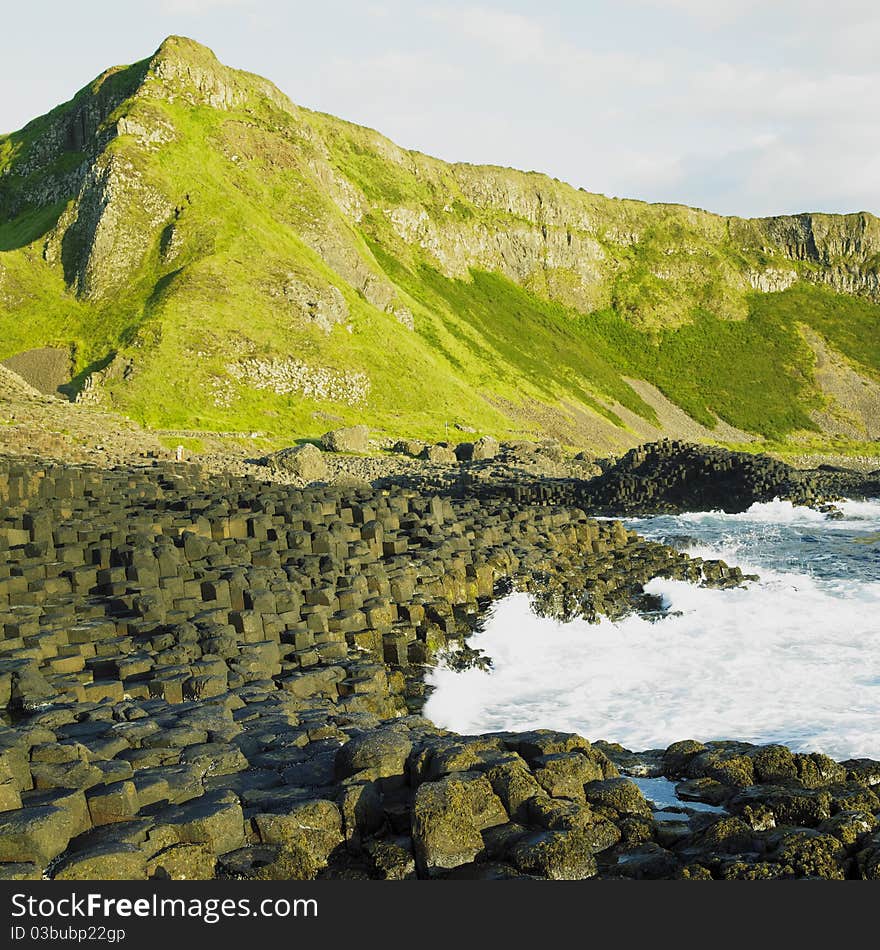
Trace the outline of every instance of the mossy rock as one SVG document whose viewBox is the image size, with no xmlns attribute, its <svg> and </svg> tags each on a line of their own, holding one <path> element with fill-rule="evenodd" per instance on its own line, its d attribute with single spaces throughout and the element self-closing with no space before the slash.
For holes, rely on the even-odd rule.
<svg viewBox="0 0 880 950">
<path fill-rule="evenodd" d="M 652 810 L 641 791 L 635 783 L 625 778 L 616 778 L 611 779 L 589 782 L 584 789 L 587 802 L 595 806 L 601 806 L 611 809 L 621 816 L 634 816 L 650 819 L 652 815 Z"/>
<path fill-rule="evenodd" d="M 81 851 L 70 853 L 53 872 L 53 880 L 73 881 L 78 880 L 101 881 L 126 880 L 147 880 L 147 858 L 142 850 L 132 845 L 123 843 L 110 843 Z"/>
<path fill-rule="evenodd" d="M 684 850 L 715 853 L 738 854 L 755 850 L 757 843 L 754 831 L 741 819 L 731 816 L 725 816 L 695 834 L 683 846 Z"/>
<path fill-rule="evenodd" d="M 843 864 L 845 853 L 840 841 L 833 836 L 807 830 L 797 830 L 782 838 L 773 859 L 796 877 L 814 877 L 837 880 L 843 880 L 845 876 Z"/>
<path fill-rule="evenodd" d="M 690 761 L 698 755 L 706 750 L 706 746 L 695 740 L 688 739 L 679 741 L 669 746 L 662 755 L 663 774 L 671 778 L 681 777 Z"/>
<path fill-rule="evenodd" d="M 421 874 L 431 876 L 470 862 L 484 851 L 484 843 L 480 833 L 483 829 L 508 822 L 509 818 L 486 776 L 476 773 L 454 773 L 436 782 L 425 782 L 418 787 L 412 805 L 412 835 L 417 866 Z"/>
<path fill-rule="evenodd" d="M 406 762 L 413 746 L 412 741 L 406 732 L 392 728 L 377 729 L 352 738 L 342 746 L 336 754 L 335 766 L 337 778 L 343 779 L 364 771 L 370 772 L 370 779 L 403 775 Z"/>
<path fill-rule="evenodd" d="M 213 880 L 216 872 L 217 858 L 207 846 L 194 844 L 175 844 L 163 849 L 148 859 L 146 867 L 148 877 L 163 880 Z"/>
<path fill-rule="evenodd" d="M 578 831 L 537 831 L 529 834 L 518 841 L 511 850 L 510 857 L 515 867 L 524 872 L 553 880 L 582 880 L 596 876 L 598 868 L 592 851 L 585 847 Z"/>
</svg>

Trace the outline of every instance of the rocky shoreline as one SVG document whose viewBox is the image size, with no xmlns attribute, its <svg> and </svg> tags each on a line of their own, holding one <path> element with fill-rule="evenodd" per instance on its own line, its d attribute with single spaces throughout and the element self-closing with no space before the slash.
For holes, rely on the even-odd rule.
<svg viewBox="0 0 880 950">
<path fill-rule="evenodd" d="M 726 587 L 745 580 L 737 567 L 692 558 L 597 516 L 720 507 L 733 512 L 774 497 L 830 508 L 839 496 L 880 496 L 880 475 L 827 470 L 800 472 L 766 457 L 665 441 L 634 450 L 590 478 L 529 473 L 529 447 L 518 460 L 496 456 L 443 465 L 410 466 L 367 484 L 296 487 L 166 462 L 109 469 L 0 458 L 0 694 L 0 879 L 407 878 L 880 878 L 880 763 L 793 753 L 783 747 L 686 740 L 646 754 L 547 730 L 465 737 L 441 730 L 421 716 L 425 669 L 451 646 L 460 662 L 481 662 L 465 641 L 494 597 L 513 587 L 534 591 L 547 611 L 592 619 L 648 608 L 642 586 L 655 575 Z M 676 783 L 677 804 L 656 810 L 629 777 L 665 777 Z"/>
</svg>

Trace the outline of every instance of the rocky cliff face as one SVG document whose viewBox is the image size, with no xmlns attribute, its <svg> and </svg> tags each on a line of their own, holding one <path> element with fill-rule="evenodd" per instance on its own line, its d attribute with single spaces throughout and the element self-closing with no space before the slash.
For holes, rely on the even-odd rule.
<svg viewBox="0 0 880 950">
<path fill-rule="evenodd" d="M 802 278 L 875 300 L 880 299 L 880 221 L 870 214 L 785 216 L 748 220 L 722 217 L 680 206 L 651 205 L 586 193 L 542 175 L 492 167 L 448 164 L 401 149 L 376 133 L 298 108 L 268 81 L 223 66 L 209 50 L 183 37 L 169 37 L 152 57 L 134 66 L 106 72 L 68 104 L 23 129 L 1 171 L 3 216 L 13 218 L 24 209 L 72 199 L 76 208 L 59 222 L 61 231 L 72 231 L 69 282 L 84 296 L 100 294 L 138 268 L 148 243 L 156 241 L 173 211 L 174 202 L 140 172 L 138 159 L 167 145 L 177 135 L 172 122 L 150 103 L 175 103 L 227 112 L 241 109 L 259 122 L 259 113 L 276 112 L 273 133 L 296 146 L 313 185 L 329 196 L 347 224 L 380 235 L 389 231 L 405 244 L 418 247 L 448 277 L 467 278 L 471 268 L 497 272 L 542 294 L 587 311 L 612 302 L 615 276 L 627 270 L 628 250 L 647 243 L 663 264 L 649 269 L 655 281 L 711 281 L 721 268 L 717 250 L 725 247 L 769 262 L 723 274 L 724 282 L 741 291 L 749 287 L 774 292 Z M 396 293 L 346 228 L 326 217 L 300 235 L 336 272 L 381 309 L 389 306 Z M 349 174 L 339 152 L 370 151 L 388 179 L 406 183 L 409 201 L 394 201 L 396 188 L 382 189 Z M 102 266 L 108 246 L 120 254 L 113 268 Z M 136 235 L 122 235 L 125 222 Z"/>
<path fill-rule="evenodd" d="M 306 346 L 350 372 L 368 372 L 357 349 L 358 317 L 371 313 L 376 336 L 409 331 L 426 333 L 435 351 L 447 331 L 463 341 L 471 331 L 424 327 L 439 302 L 412 283 L 428 277 L 468 285 L 475 270 L 499 276 L 536 300 L 559 305 L 574 316 L 611 311 L 640 331 L 655 334 L 691 324 L 697 311 L 726 320 L 747 318 L 753 293 L 775 294 L 806 283 L 880 303 L 880 221 L 870 214 L 793 216 L 751 220 L 720 217 L 698 209 L 605 198 L 535 173 L 443 162 L 402 149 L 375 132 L 296 106 L 268 81 L 221 65 L 211 51 L 186 38 L 169 37 L 152 57 L 132 66 L 108 71 L 68 103 L 0 141 L 0 219 L 25 235 L 0 260 L 0 286 L 22 286 L 25 292 L 0 298 L 0 319 L 20 319 L 29 288 L 63 284 L 93 329 L 99 310 L 106 330 L 66 341 L 94 359 L 122 346 L 154 347 L 172 318 L 190 321 L 221 310 L 232 300 L 261 319 L 239 319 L 234 353 L 224 352 L 222 366 L 253 358 L 288 359 L 316 327 L 328 340 Z M 220 368 L 210 386 L 226 390 L 231 381 Z M 272 328 L 258 339 L 251 329 L 262 321 Z M 451 365 L 464 373 L 462 359 L 448 352 Z M 191 354 L 212 352 L 193 343 Z M 284 345 L 272 335 L 281 326 Z"/>
</svg>

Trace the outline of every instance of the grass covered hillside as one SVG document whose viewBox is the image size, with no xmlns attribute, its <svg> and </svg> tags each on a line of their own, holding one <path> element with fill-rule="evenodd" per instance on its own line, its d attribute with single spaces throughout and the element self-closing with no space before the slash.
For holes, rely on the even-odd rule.
<svg viewBox="0 0 880 950">
<path fill-rule="evenodd" d="M 339 422 L 365 422 L 394 436 L 439 437 L 454 423 L 494 435 L 548 434 L 574 445 L 614 449 L 663 432 L 729 441 L 854 445 L 880 439 L 880 222 L 870 214 L 797 216 L 755 220 L 723 218 L 695 209 L 604 198 L 534 173 L 447 163 L 400 148 L 374 131 L 298 107 L 261 77 L 224 67 L 205 46 L 172 36 L 146 61 L 107 71 L 70 101 L 0 141 L 0 356 L 27 378 L 28 353 L 57 347 L 69 358 L 67 394 L 157 428 L 265 432 L 270 442 L 317 434 Z"/>
</svg>

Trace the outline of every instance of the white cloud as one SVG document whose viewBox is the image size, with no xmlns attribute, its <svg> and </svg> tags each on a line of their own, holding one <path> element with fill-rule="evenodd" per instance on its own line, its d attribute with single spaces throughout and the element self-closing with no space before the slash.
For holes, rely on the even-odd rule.
<svg viewBox="0 0 880 950">
<path fill-rule="evenodd" d="M 541 69 L 544 75 L 564 84 L 571 89 L 582 89 L 592 85 L 621 80 L 636 83 L 660 82 L 664 73 L 663 59 L 624 52 L 595 52 L 579 46 L 549 30 L 540 18 L 481 6 L 453 7 L 428 7 L 424 15 L 448 28 L 459 36 L 464 36 L 496 52 L 502 61 L 510 65 L 532 66 Z"/>
<path fill-rule="evenodd" d="M 313 79 L 324 107 L 372 125 L 403 144 L 454 159 L 535 168 L 603 193 L 696 204 L 714 210 L 748 215 L 806 208 L 880 208 L 880 129 L 868 114 L 880 83 L 880 68 L 874 55 L 844 56 L 845 40 L 873 50 L 880 39 L 880 8 L 853 0 L 838 0 L 834 17 L 818 19 L 819 0 L 780 0 L 770 6 L 753 0 L 627 0 L 625 7 L 646 12 L 623 23 L 600 10 L 594 20 L 555 17 L 551 7 L 526 14 L 489 3 L 457 4 L 449 1 L 417 8 L 391 41 L 398 49 L 372 45 L 326 62 Z M 419 48 L 406 48 L 406 34 L 419 39 Z"/>
<path fill-rule="evenodd" d="M 159 7 L 161 12 L 176 15 L 199 15 L 221 9 L 252 6 L 255 0 L 160 0 Z"/>
<path fill-rule="evenodd" d="M 462 7 L 429 7 L 424 12 L 427 17 L 446 26 L 457 33 L 468 37 L 496 50 L 507 61 L 513 63 L 541 62 L 547 55 L 547 39 L 543 26 L 536 18 L 480 6 Z"/>
<path fill-rule="evenodd" d="M 378 94 L 392 94 L 396 99 L 411 98 L 418 93 L 462 80 L 461 72 L 452 64 L 420 51 L 392 51 L 359 59 L 338 57 L 330 59 L 321 73 L 320 82 L 326 88 L 356 92 L 360 98 L 365 99 Z"/>
<path fill-rule="evenodd" d="M 714 29 L 754 19 L 754 27 L 758 30 L 771 19 L 782 18 L 794 29 L 798 29 L 814 17 L 820 17 L 827 33 L 853 22 L 872 21 L 877 15 L 876 0 L 836 0 L 831 9 L 827 0 L 774 0 L 770 3 L 765 0 L 627 0 L 633 6 L 653 9 L 660 13 L 683 16 L 691 19 L 701 26 Z"/>
<path fill-rule="evenodd" d="M 766 5 L 763 0 L 633 0 L 634 5 L 654 8 L 663 13 L 682 14 L 693 18 L 702 24 L 713 28 L 731 23 L 749 16 L 757 9 Z M 780 6 L 788 0 L 773 0 Z"/>
</svg>

